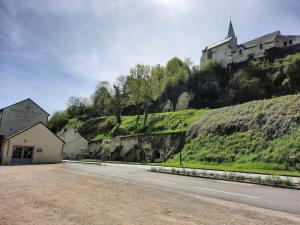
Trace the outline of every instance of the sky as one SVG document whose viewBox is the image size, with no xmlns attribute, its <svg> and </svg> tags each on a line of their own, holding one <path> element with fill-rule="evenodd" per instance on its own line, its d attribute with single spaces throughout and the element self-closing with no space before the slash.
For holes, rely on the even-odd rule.
<svg viewBox="0 0 300 225">
<path fill-rule="evenodd" d="M 139 63 L 154 65 L 159 64 L 163 65 L 174 56 L 181 58 L 190 57 L 195 64 L 199 64 L 202 50 L 207 45 L 224 39 L 227 34 L 230 17 L 239 43 L 241 43 L 273 31 L 280 30 L 282 34 L 300 34 L 300 0 L 294 0 L 147 0 L 0 0 L 0 108 L 7 106 L 21 100 L 28 98 L 32 99 L 49 113 L 65 109 L 68 98 L 72 96 L 90 97 L 94 91 L 97 81 L 108 81 L 113 83 L 119 75 L 128 75 L 130 68 Z"/>
</svg>

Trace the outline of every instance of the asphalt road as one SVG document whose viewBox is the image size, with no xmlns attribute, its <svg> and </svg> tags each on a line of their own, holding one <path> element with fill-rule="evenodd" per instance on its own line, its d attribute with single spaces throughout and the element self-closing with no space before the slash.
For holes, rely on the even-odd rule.
<svg viewBox="0 0 300 225">
<path fill-rule="evenodd" d="M 179 192 L 183 194 L 190 194 L 209 197 L 241 203 L 262 208 L 264 208 L 291 213 L 300 215 L 300 191 L 298 190 L 286 189 L 259 185 L 208 179 L 183 176 L 158 173 L 155 173 L 147 171 L 148 167 L 140 165 L 116 164 L 107 163 L 102 166 L 96 165 L 73 163 L 65 163 L 64 167 L 70 172 L 80 174 L 85 174 L 112 179 L 116 181 L 147 186 L 152 188 L 156 188 L 171 191 Z"/>
</svg>

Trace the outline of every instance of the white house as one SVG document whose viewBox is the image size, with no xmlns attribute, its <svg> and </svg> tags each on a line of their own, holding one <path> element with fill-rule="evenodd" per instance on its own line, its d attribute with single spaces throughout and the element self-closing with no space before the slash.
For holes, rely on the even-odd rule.
<svg viewBox="0 0 300 225">
<path fill-rule="evenodd" d="M 34 102 L 30 98 L 9 106 L 0 110 L 0 164 L 20 164 L 43 163 L 56 163 L 61 161 L 64 141 L 50 131 L 46 126 L 49 114 Z"/>
<path fill-rule="evenodd" d="M 82 154 L 83 156 L 84 151 L 88 149 L 88 142 L 85 138 L 81 136 L 77 130 L 78 129 L 73 128 L 69 128 L 67 129 L 62 131 L 57 134 L 63 141 L 64 139 L 65 144 L 63 148 L 63 157 L 66 159 L 78 159 Z"/>
<path fill-rule="evenodd" d="M 300 35 L 281 35 L 280 31 L 276 31 L 262 36 L 241 44 L 238 44 L 237 39 L 233 27 L 231 20 L 229 26 L 228 34 L 225 39 L 217 43 L 207 46 L 203 51 L 202 49 L 201 63 L 211 60 L 216 61 L 222 63 L 225 67 L 230 64 L 243 62 L 253 58 L 260 58 L 266 56 L 266 51 L 273 48 L 278 48 L 282 49 L 298 45 L 297 49 L 300 51 Z"/>
</svg>

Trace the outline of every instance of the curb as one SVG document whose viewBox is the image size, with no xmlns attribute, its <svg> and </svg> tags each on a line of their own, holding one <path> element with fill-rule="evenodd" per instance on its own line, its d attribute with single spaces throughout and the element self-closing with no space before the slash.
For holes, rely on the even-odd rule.
<svg viewBox="0 0 300 225">
<path fill-rule="evenodd" d="M 294 186 L 278 185 L 274 184 L 260 183 L 251 181 L 241 180 L 227 179 L 229 178 L 216 177 L 201 175 L 195 175 L 179 173 L 173 173 L 165 171 L 152 171 L 151 169 L 146 171 L 150 172 L 159 173 L 174 175 L 185 176 L 190 177 L 203 178 L 215 180 L 221 180 L 233 182 L 244 183 L 260 185 L 267 186 L 275 187 L 280 188 L 292 189 L 296 190 L 300 190 L 300 185 Z"/>
<path fill-rule="evenodd" d="M 300 176 L 290 175 L 279 175 L 266 173 L 260 172 L 252 172 L 244 171 L 232 170 L 216 169 L 199 168 L 186 167 L 182 167 L 182 168 L 187 169 L 195 169 L 211 171 L 218 171 L 232 173 L 243 173 L 247 174 L 262 175 L 267 175 L 282 176 L 292 178 L 299 178 L 300 180 Z M 167 166 L 157 165 L 153 164 L 155 165 L 150 165 L 153 166 L 157 167 L 172 168 L 179 168 L 181 167 L 173 166 Z"/>
<path fill-rule="evenodd" d="M 75 161 L 64 160 L 61 162 L 66 163 L 73 163 L 84 164 L 99 165 L 103 166 L 104 165 L 98 162 L 89 162 Z"/>
</svg>

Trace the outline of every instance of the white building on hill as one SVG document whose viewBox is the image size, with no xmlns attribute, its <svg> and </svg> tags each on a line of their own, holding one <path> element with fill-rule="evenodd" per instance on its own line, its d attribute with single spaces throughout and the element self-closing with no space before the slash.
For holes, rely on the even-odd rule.
<svg viewBox="0 0 300 225">
<path fill-rule="evenodd" d="M 273 48 L 283 49 L 284 48 L 291 48 L 292 46 L 298 48 L 294 51 L 300 51 L 300 35 L 281 35 L 280 31 L 276 31 L 262 36 L 241 44 L 238 44 L 237 39 L 233 27 L 232 22 L 230 21 L 228 33 L 225 39 L 217 43 L 206 46 L 204 50 L 202 50 L 201 64 L 209 60 L 211 60 L 219 62 L 226 66 L 233 63 L 238 63 L 246 61 L 253 58 L 260 58 L 266 56 L 266 51 Z"/>
</svg>

